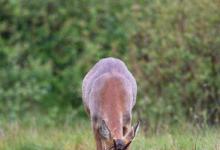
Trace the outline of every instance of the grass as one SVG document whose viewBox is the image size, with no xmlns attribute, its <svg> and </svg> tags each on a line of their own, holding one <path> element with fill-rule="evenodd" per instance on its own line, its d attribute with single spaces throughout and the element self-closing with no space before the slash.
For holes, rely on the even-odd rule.
<svg viewBox="0 0 220 150">
<path fill-rule="evenodd" d="M 17 124 L 7 124 L 2 127 L 2 130 L 4 130 L 4 135 L 1 135 L 0 140 L 0 150 L 95 150 L 95 146 L 93 137 L 91 129 L 88 122 L 83 121 L 74 126 L 66 125 L 59 127 L 52 127 L 32 125 L 30 126 L 24 126 Z M 220 150 L 220 129 L 217 128 L 213 129 L 209 128 L 203 129 L 197 129 L 190 127 L 184 126 L 186 127 L 168 129 L 162 133 L 158 134 L 148 132 L 147 136 L 144 132 L 140 131 L 132 144 L 132 149 L 135 150 Z"/>
</svg>

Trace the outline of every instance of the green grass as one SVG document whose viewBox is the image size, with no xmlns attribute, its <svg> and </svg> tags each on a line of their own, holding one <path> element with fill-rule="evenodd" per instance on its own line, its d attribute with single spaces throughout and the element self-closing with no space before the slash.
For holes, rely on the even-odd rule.
<svg viewBox="0 0 220 150">
<path fill-rule="evenodd" d="M 54 127 L 40 126 L 34 125 L 26 127 L 18 124 L 7 125 L 7 124 L 2 127 L 4 131 L 4 135 L 0 137 L 0 150 L 95 150 L 94 140 L 91 129 L 88 122 L 82 122 L 71 127 L 70 125 L 64 125 L 60 127 Z M 132 149 L 135 150 L 220 150 L 220 129 L 213 129 L 209 128 L 203 129 L 197 129 L 190 127 L 184 126 L 186 127 L 168 129 L 163 131 L 162 133 L 156 134 L 152 132 L 148 132 L 148 135 L 141 131 L 139 133 L 132 144 Z"/>
</svg>

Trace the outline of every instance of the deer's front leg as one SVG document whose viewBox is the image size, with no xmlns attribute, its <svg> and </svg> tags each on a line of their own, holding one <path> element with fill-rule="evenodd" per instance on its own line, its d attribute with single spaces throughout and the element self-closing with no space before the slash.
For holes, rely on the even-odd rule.
<svg viewBox="0 0 220 150">
<path fill-rule="evenodd" d="M 93 130 L 95 138 L 96 146 L 96 150 L 102 150 L 102 143 L 98 130 L 94 127 L 93 126 Z"/>
</svg>

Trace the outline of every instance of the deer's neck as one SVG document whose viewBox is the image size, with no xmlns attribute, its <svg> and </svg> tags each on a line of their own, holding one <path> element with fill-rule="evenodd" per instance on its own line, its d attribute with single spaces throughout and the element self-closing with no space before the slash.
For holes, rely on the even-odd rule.
<svg viewBox="0 0 220 150">
<path fill-rule="evenodd" d="M 120 78 L 115 77 L 111 77 L 106 81 L 101 91 L 100 103 L 101 102 L 103 116 L 106 121 L 108 126 L 112 133 L 114 137 L 119 139 L 123 137 L 123 113 L 127 104 L 126 105 L 127 101 L 126 102 L 127 95 L 126 88 Z"/>
</svg>

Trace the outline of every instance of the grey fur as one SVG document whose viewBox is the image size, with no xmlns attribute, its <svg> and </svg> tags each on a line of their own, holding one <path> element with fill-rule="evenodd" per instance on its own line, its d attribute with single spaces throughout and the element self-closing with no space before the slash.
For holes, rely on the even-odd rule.
<svg viewBox="0 0 220 150">
<path fill-rule="evenodd" d="M 102 84 L 99 81 L 100 78 L 106 78 L 104 77 L 108 75 L 107 74 L 114 72 L 113 71 L 120 75 L 124 80 L 124 84 L 126 84 L 126 89 L 127 87 L 129 92 L 130 91 L 132 98 L 132 104 L 129 109 L 130 111 L 134 105 L 135 105 L 137 92 L 137 86 L 135 78 L 133 76 L 127 68 L 123 61 L 122 61 L 119 59 L 110 57 L 108 58 L 104 58 L 97 62 L 92 69 L 88 72 L 83 80 L 82 89 L 82 95 L 84 104 L 87 110 L 91 109 L 90 105 L 90 101 L 92 101 L 95 96 L 93 96 L 94 92 L 94 88 L 100 88 L 96 85 L 98 84 L 101 88 Z"/>
</svg>

